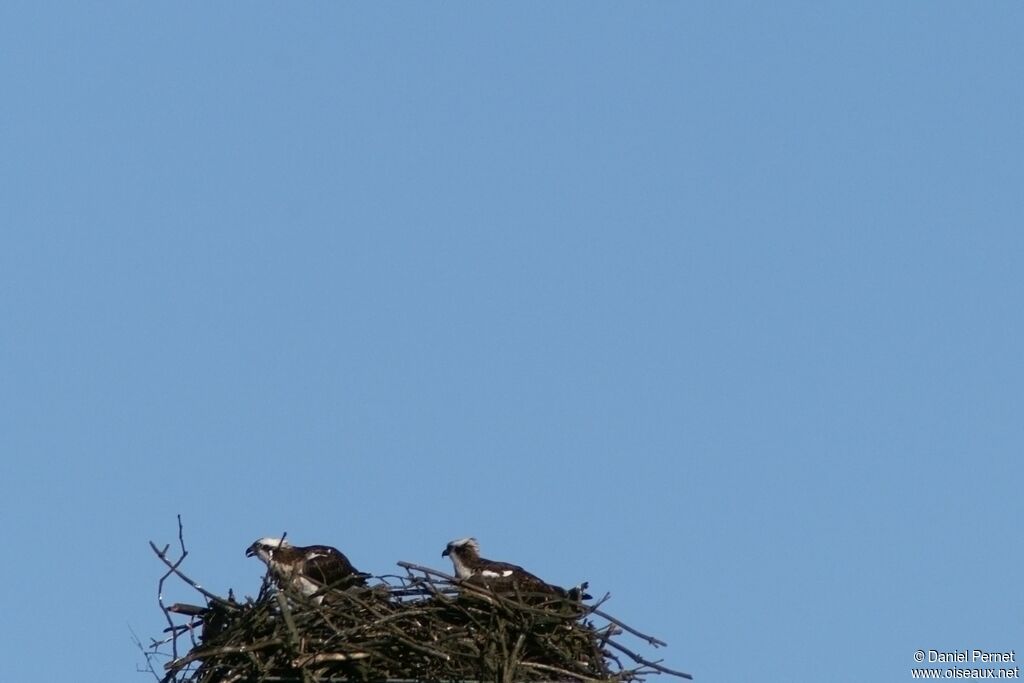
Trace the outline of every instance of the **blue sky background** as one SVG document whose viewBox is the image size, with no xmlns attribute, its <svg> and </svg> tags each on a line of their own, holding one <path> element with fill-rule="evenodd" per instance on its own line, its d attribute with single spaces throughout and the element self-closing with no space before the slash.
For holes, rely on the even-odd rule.
<svg viewBox="0 0 1024 683">
<path fill-rule="evenodd" d="M 908 680 L 915 649 L 1024 649 L 1024 599 L 1021 592 L 1024 191 L 1024 6 L 1018 3 L 213 3 L 53 3 L 9 1 L 0 5 L 0 474 L 5 544 L 0 680 L 146 681 L 129 628 L 146 640 L 164 626 L 154 598 L 161 569 L 146 541 L 174 542 L 180 512 L 191 554 L 185 569 L 213 590 L 255 594 L 262 566 L 242 554 L 255 537 L 287 531 L 294 542 L 337 544 L 364 570 L 387 573 L 401 559 L 447 568 L 439 553 L 450 538 L 476 534 L 487 556 L 518 562 L 557 584 L 588 578 L 614 615 L 669 642 L 665 662 L 708 682 Z"/>
</svg>

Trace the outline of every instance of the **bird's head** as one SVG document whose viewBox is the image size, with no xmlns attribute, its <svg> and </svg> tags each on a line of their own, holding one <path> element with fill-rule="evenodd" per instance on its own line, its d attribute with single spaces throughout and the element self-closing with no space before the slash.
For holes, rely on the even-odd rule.
<svg viewBox="0 0 1024 683">
<path fill-rule="evenodd" d="M 272 556 L 275 550 L 291 547 L 290 543 L 282 538 L 265 537 L 259 539 L 251 544 L 246 550 L 246 557 L 257 556 L 266 563 Z"/>
<path fill-rule="evenodd" d="M 450 541 L 442 553 L 442 557 L 454 555 L 459 555 L 463 556 L 468 555 L 479 556 L 479 543 L 475 538 L 469 537 Z"/>
</svg>

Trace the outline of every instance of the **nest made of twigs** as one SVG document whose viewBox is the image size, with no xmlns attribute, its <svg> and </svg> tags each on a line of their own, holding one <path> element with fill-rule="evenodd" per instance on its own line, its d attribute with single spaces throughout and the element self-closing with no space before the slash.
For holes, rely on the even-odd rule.
<svg viewBox="0 0 1024 683">
<path fill-rule="evenodd" d="M 640 633 L 599 609 L 608 596 L 592 605 L 557 595 L 510 591 L 496 592 L 487 587 L 461 582 L 441 572 L 409 563 L 398 563 L 407 574 L 377 577 L 372 586 L 341 591 L 324 589 L 322 602 L 278 587 L 267 577 L 257 597 L 240 601 L 211 594 L 179 571 L 186 552 L 182 543 L 182 557 L 172 562 L 165 549 L 152 548 L 169 569 L 159 582 L 160 604 L 168 623 L 167 637 L 152 643 L 146 660 L 161 683 L 211 683 L 354 681 L 571 681 L 632 682 L 657 673 L 691 677 L 645 659 L 614 639 L 626 632 L 656 647 L 665 643 Z M 204 595 L 207 605 L 163 605 L 163 583 L 174 575 Z M 171 651 L 162 676 L 156 673 L 152 659 L 165 654 L 169 645 Z"/>
</svg>

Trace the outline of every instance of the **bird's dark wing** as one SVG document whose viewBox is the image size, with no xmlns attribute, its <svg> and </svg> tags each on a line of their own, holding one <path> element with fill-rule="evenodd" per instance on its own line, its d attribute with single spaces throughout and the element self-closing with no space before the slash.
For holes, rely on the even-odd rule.
<svg viewBox="0 0 1024 683">
<path fill-rule="evenodd" d="M 499 590 L 512 590 L 517 589 L 522 591 L 557 595 L 575 601 L 591 599 L 590 595 L 585 592 L 589 584 L 585 582 L 580 585 L 568 590 L 546 582 L 520 566 L 508 563 L 481 559 L 471 580 Z"/>
<path fill-rule="evenodd" d="M 473 578 L 494 588 L 509 589 L 517 588 L 521 590 L 546 593 L 558 591 L 557 587 L 551 585 L 526 570 L 520 566 L 509 563 L 481 559 L 474 574 Z"/>
<path fill-rule="evenodd" d="M 328 546 L 308 546 L 306 550 L 303 563 L 302 574 L 311 580 L 324 585 L 337 588 L 345 588 L 356 585 L 365 585 L 365 580 L 368 575 L 358 572 L 345 555 L 335 548 Z"/>
</svg>

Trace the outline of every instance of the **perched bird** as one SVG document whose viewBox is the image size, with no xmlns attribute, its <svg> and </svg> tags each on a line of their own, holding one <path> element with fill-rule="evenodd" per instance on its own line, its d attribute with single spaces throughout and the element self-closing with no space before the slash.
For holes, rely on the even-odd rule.
<svg viewBox="0 0 1024 683">
<path fill-rule="evenodd" d="M 586 599 L 592 597 L 582 592 L 589 586 L 586 582 L 568 591 L 560 587 L 549 584 L 517 565 L 482 558 L 479 553 L 479 542 L 474 538 L 469 537 L 455 540 L 448 543 L 441 555 L 450 557 L 457 577 L 462 580 L 482 584 L 497 590 L 513 590 L 517 589 L 528 592 L 550 593 L 575 600 Z"/>
<path fill-rule="evenodd" d="M 282 538 L 265 537 L 254 542 L 246 549 L 246 557 L 256 556 L 265 563 L 280 587 L 289 586 L 306 596 L 311 596 L 327 588 L 342 590 L 366 585 L 367 574 L 357 571 L 345 555 L 335 548 L 326 545 L 294 546 Z M 313 599 L 316 604 L 321 604 L 324 595 L 318 595 Z"/>
</svg>

